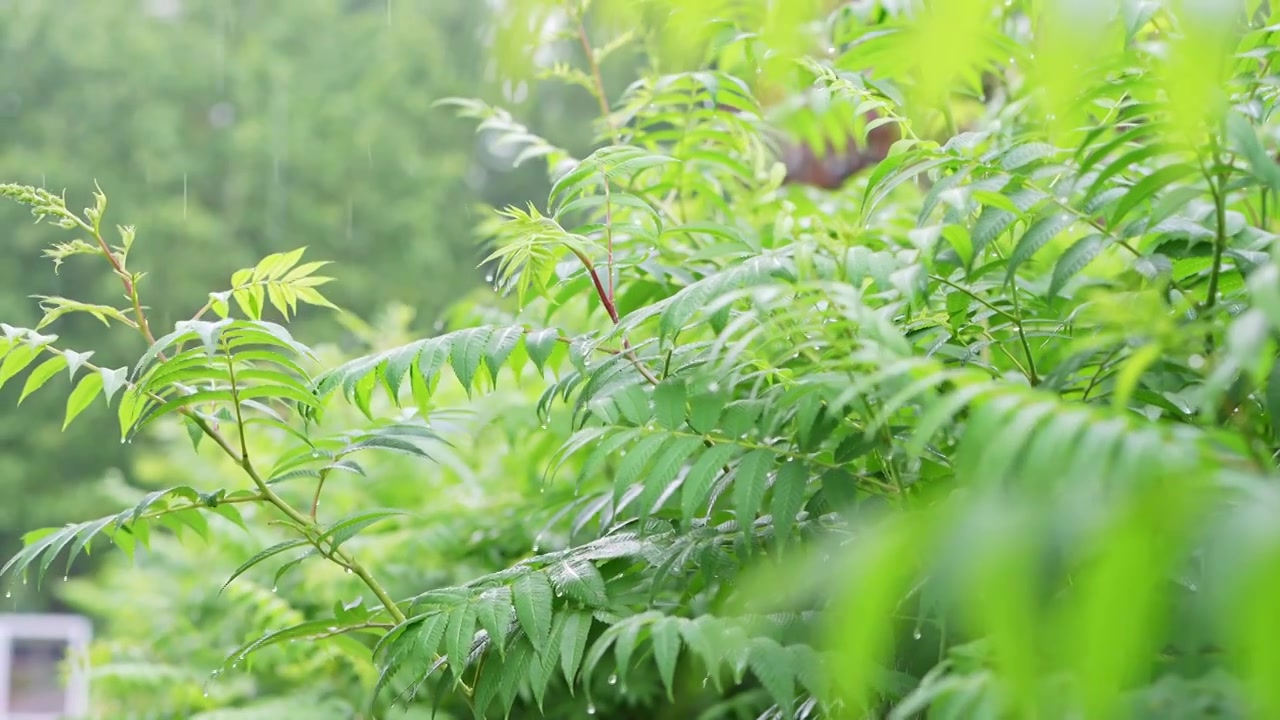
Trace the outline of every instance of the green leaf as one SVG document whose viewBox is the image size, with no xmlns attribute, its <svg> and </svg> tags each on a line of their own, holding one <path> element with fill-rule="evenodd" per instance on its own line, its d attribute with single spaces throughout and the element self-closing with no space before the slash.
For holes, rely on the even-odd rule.
<svg viewBox="0 0 1280 720">
<path fill-rule="evenodd" d="M 0 365 L 0 387 L 24 369 L 40 356 L 43 351 L 43 345 L 38 345 L 27 342 L 23 342 L 8 353 Z"/>
<path fill-rule="evenodd" d="M 1190 164 L 1177 164 L 1162 167 L 1146 176 L 1127 190 L 1120 200 L 1110 220 L 1110 227 L 1118 227 L 1121 221 L 1136 207 L 1164 189 L 1169 185 L 1193 173 L 1198 172 L 1198 168 Z"/>
<path fill-rule="evenodd" d="M 406 511 L 395 509 L 385 509 L 365 512 L 346 518 L 334 523 L 317 538 L 317 543 L 331 543 L 330 547 L 335 550 L 348 540 L 370 526 L 388 518 L 407 514 Z"/>
<path fill-rule="evenodd" d="M 733 478 L 735 509 L 738 522 L 745 532 L 750 533 L 759 511 L 766 489 L 767 475 L 775 460 L 775 454 L 767 450 L 753 450 L 741 459 L 736 468 Z"/>
<path fill-rule="evenodd" d="M 653 434 L 642 438 L 628 450 L 619 464 L 614 477 L 615 497 L 621 496 L 628 486 L 637 481 L 658 452 L 669 439 L 666 434 Z"/>
<path fill-rule="evenodd" d="M 1087 236 L 1079 240 L 1063 253 L 1055 266 L 1048 294 L 1052 297 L 1057 295 L 1069 280 L 1081 271 L 1091 262 L 1095 259 L 1105 246 L 1104 236 L 1096 233 Z"/>
<path fill-rule="evenodd" d="M 37 366 L 28 376 L 18 400 L 19 405 L 29 395 L 39 389 L 67 365 L 66 357 L 59 355 L 55 355 Z"/>
<path fill-rule="evenodd" d="M 682 487 L 682 515 L 683 523 L 687 527 L 693 517 L 706 501 L 716 477 L 723 469 L 737 451 L 737 447 L 727 444 L 720 444 L 712 447 L 701 453 L 686 475 Z"/>
<path fill-rule="evenodd" d="M 557 330 L 549 328 L 530 332 L 525 337 L 525 345 L 530 359 L 541 374 L 555 349 L 559 334 Z"/>
<path fill-rule="evenodd" d="M 460 679 L 466 667 L 474 636 L 477 623 L 477 609 L 472 603 L 465 603 L 455 608 L 449 615 L 446 643 L 448 662 L 455 679 Z"/>
<path fill-rule="evenodd" d="M 583 659 L 593 623 L 593 619 L 590 613 L 582 611 L 564 612 L 563 628 L 560 637 L 560 652 L 561 668 L 572 696 L 575 686 L 575 679 Z"/>
<path fill-rule="evenodd" d="M 1007 281 L 1011 281 L 1021 265 L 1051 241 L 1056 236 L 1073 223 L 1074 219 L 1071 214 L 1064 212 L 1048 214 L 1036 221 L 1022 236 L 1015 247 L 1009 259 L 1007 273 Z"/>
<path fill-rule="evenodd" d="M 598 568 L 592 562 L 570 558 L 550 568 L 549 572 L 551 581 L 555 588 L 557 595 L 564 595 L 589 607 L 602 607 L 608 603 L 605 581 Z"/>
<path fill-rule="evenodd" d="M 684 423 L 686 412 L 685 404 L 686 400 L 686 393 L 684 380 L 680 378 L 668 378 L 654 388 L 653 397 L 655 419 L 665 427 L 674 430 L 679 429 Z"/>
<path fill-rule="evenodd" d="M 1014 213 L 987 205 L 981 212 L 970 233 L 974 257 L 978 256 L 1014 223 L 1017 217 Z"/>
<path fill-rule="evenodd" d="M 484 358 L 490 377 L 495 383 L 500 370 L 518 344 L 524 334 L 524 329 L 518 326 L 497 329 L 492 334 Z"/>
<path fill-rule="evenodd" d="M 534 571 L 521 576 L 512 586 L 513 602 L 519 624 L 535 650 L 541 654 L 549 638 L 552 618 L 552 604 L 553 594 L 550 582 L 545 573 Z"/>
<path fill-rule="evenodd" d="M 453 338 L 449 359 L 452 368 L 459 381 L 467 391 L 471 391 L 476 374 L 486 353 L 493 330 L 486 327 L 479 327 L 460 331 Z"/>
<path fill-rule="evenodd" d="M 305 539 L 296 539 L 282 542 L 267 548 L 257 553 L 239 566 L 224 583 L 219 593 L 226 589 L 233 581 L 245 572 L 262 562 L 281 553 L 300 547 L 310 545 L 309 541 Z"/>
<path fill-rule="evenodd" d="M 795 669 L 792 664 L 790 654 L 781 645 L 769 638 L 759 637 L 752 640 L 748 662 L 753 673 L 757 677 L 773 699 L 783 710 L 784 717 L 791 716 L 795 698 Z"/>
<path fill-rule="evenodd" d="M 503 586 L 484 590 L 475 604 L 478 624 L 488 633 L 492 643 L 491 647 L 496 648 L 499 654 L 504 656 L 506 652 L 506 642 L 512 611 L 512 596 L 510 588 Z"/>
<path fill-rule="evenodd" d="M 103 390 L 103 376 L 98 373 L 92 373 L 83 377 L 80 382 L 68 397 L 65 418 L 62 428 L 64 431 L 77 416 L 85 410 Z"/>
<path fill-rule="evenodd" d="M 773 495 L 771 507 L 775 535 L 780 548 L 785 546 L 795 525 L 798 513 L 803 506 L 809 475 L 808 467 L 800 461 L 793 460 L 783 464 L 779 469 L 773 488 Z"/>
<path fill-rule="evenodd" d="M 681 639 L 679 629 L 679 622 L 677 618 L 665 617 L 656 621 L 651 628 L 651 638 L 655 660 L 663 686 L 666 690 L 669 701 L 674 702 L 674 675 L 681 646 Z"/>
</svg>

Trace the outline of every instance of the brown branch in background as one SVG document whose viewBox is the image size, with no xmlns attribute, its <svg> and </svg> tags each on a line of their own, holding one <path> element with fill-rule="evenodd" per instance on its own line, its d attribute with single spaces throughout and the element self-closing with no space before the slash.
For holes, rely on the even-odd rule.
<svg viewBox="0 0 1280 720">
<path fill-rule="evenodd" d="M 844 151 L 837 151 L 832 142 L 827 142 L 821 155 L 804 142 L 789 142 L 782 147 L 780 158 L 786 168 L 785 184 L 806 185 L 831 190 L 838 189 L 851 177 L 863 169 L 876 165 L 886 157 L 891 146 L 901 137 L 895 123 L 887 123 L 871 130 L 868 134 L 866 145 L 861 145 L 853 135 L 847 137 Z M 868 111 L 867 120 L 873 120 L 878 117 L 874 111 Z"/>
</svg>

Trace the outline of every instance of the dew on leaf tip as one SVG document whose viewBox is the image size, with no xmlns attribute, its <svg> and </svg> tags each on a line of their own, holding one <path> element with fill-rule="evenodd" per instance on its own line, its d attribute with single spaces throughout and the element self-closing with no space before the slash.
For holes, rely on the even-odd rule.
<svg viewBox="0 0 1280 720">
<path fill-rule="evenodd" d="M 607 681 L 609 685 L 614 685 L 618 682 L 618 678 L 616 674 L 611 674 Z"/>
</svg>

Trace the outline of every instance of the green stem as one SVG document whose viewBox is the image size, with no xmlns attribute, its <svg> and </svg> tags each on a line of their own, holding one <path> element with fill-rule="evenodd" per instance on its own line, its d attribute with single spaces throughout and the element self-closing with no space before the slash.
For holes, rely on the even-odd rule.
<svg viewBox="0 0 1280 720">
<path fill-rule="evenodd" d="M 599 104 L 603 119 L 609 131 L 613 144 L 618 144 L 622 141 L 619 132 L 613 121 L 599 63 L 594 49 L 591 44 L 587 35 L 584 16 L 580 14 L 577 20 L 577 36 L 584 53 L 594 86 L 592 93 Z"/>
<path fill-rule="evenodd" d="M 1033 387 L 1038 385 L 1039 381 L 1034 358 L 1022 323 L 1018 289 L 1015 283 L 1012 287 L 1012 300 L 1015 312 L 1018 317 L 1014 322 L 1015 327 L 1026 358 L 1028 378 Z"/>
<path fill-rule="evenodd" d="M 1214 202 L 1215 216 L 1215 236 L 1213 257 L 1206 297 L 1203 307 L 1205 311 L 1210 310 L 1216 305 L 1222 266 L 1222 260 L 1227 241 L 1226 234 L 1226 205 L 1225 176 L 1220 172 L 1216 183 L 1210 177 L 1210 187 Z"/>
</svg>

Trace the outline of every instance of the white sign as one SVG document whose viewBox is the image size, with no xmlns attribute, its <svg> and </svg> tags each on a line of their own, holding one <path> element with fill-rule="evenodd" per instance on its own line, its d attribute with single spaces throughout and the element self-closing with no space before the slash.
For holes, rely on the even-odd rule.
<svg viewBox="0 0 1280 720">
<path fill-rule="evenodd" d="M 61 720 L 65 718 L 82 718 L 88 715 L 88 687 L 87 652 L 92 630 L 87 618 L 76 615 L 44 614 L 0 614 L 0 720 Z"/>
</svg>

